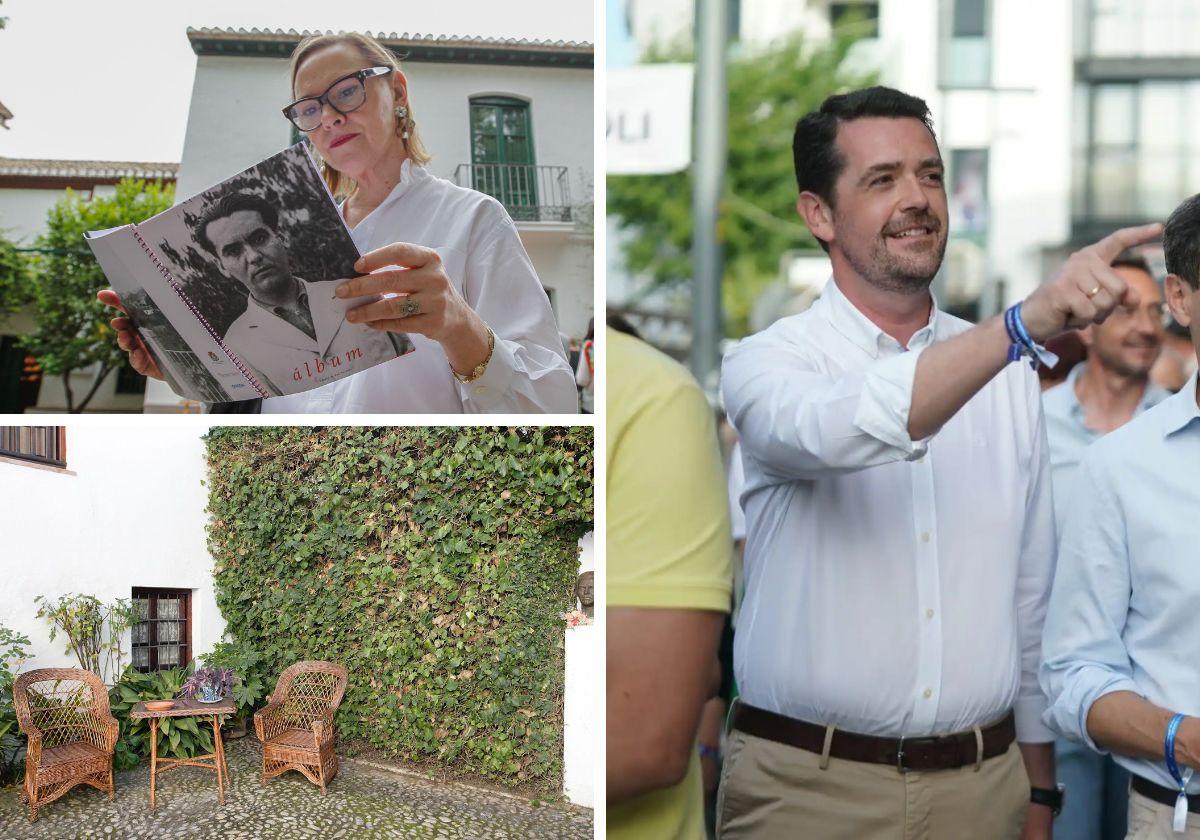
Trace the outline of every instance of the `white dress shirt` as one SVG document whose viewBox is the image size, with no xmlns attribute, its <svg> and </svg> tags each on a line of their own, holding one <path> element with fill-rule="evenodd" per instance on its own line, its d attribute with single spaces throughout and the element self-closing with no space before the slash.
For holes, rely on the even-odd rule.
<svg viewBox="0 0 1200 840">
<path fill-rule="evenodd" d="M 810 310 L 783 320 L 732 348 L 722 368 L 725 405 L 740 436 L 747 484 L 741 501 L 747 517 L 746 591 L 735 641 L 735 674 L 746 703 L 793 717 L 867 734 L 895 737 L 951 733 L 987 723 L 1015 708 L 1018 740 L 1045 743 L 1054 737 L 1039 719 L 1046 703 L 1037 683 L 1041 630 L 1053 572 L 1055 535 L 1045 429 L 1036 377 L 1026 364 L 1009 364 L 928 441 L 911 441 L 906 428 L 917 360 L 924 347 L 967 330 L 971 324 L 936 310 L 904 349 L 860 313 L 831 281 Z"/>
<path fill-rule="evenodd" d="M 577 396 L 574 377 L 563 350 L 550 304 L 510 217 L 496 200 L 482 193 L 457 186 L 405 161 L 400 182 L 384 201 L 350 231 L 363 254 L 396 241 L 431 247 L 440 254 L 446 273 L 466 301 L 496 334 L 495 348 L 485 374 L 468 385 L 454 379 L 447 359 L 438 342 L 410 333 L 416 352 L 309 391 L 263 400 L 262 413 L 535 413 L 577 413 Z"/>
<path fill-rule="evenodd" d="M 1161 708 L 1200 717 L 1200 542 L 1197 538 L 1196 515 L 1200 505 L 1200 412 L 1196 398 L 1196 373 L 1184 388 L 1089 447 L 1080 466 L 1079 491 L 1068 508 L 1059 554 L 1060 560 L 1046 621 L 1041 681 L 1052 701 L 1045 718 L 1058 732 L 1102 752 L 1089 735 L 1086 724 L 1091 707 L 1101 696 L 1118 691 L 1132 691 Z M 1117 763 L 1156 784 L 1177 789 L 1162 757 L 1146 759 L 1113 754 Z M 1200 792 L 1199 776 L 1187 788 L 1193 796 Z"/>
</svg>

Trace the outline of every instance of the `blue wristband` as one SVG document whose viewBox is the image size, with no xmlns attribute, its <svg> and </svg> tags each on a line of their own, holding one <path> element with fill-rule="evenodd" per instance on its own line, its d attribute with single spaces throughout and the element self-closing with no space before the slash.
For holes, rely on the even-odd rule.
<svg viewBox="0 0 1200 840">
<path fill-rule="evenodd" d="M 1164 758 L 1168 770 L 1182 792 L 1184 788 L 1184 784 L 1175 756 L 1175 740 L 1178 729 L 1182 721 L 1186 716 L 1182 714 L 1175 714 L 1168 724 L 1164 738 Z"/>
</svg>

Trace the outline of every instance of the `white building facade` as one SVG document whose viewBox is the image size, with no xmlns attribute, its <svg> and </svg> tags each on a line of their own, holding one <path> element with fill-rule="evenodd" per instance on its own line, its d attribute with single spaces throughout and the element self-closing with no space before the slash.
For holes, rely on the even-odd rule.
<svg viewBox="0 0 1200 840">
<path fill-rule="evenodd" d="M 0 623 L 31 638 L 33 658 L 24 668 L 80 667 L 61 633 L 51 642 L 49 623 L 37 617 L 39 595 L 54 601 L 68 594 L 91 595 L 106 603 L 135 597 L 154 606 L 153 617 L 162 621 L 125 634 L 121 644 L 126 665 L 133 655 L 146 664 L 201 657 L 223 636 L 225 624 L 216 605 L 206 538 L 206 467 L 202 425 L 146 421 L 133 426 L 128 423 L 63 427 L 3 427 L 0 431 L 0 530 L 0 572 L 5 583 L 0 590 Z M 14 429 L 25 430 L 24 440 L 13 439 Z M 47 441 L 38 430 L 54 437 Z"/>
</svg>

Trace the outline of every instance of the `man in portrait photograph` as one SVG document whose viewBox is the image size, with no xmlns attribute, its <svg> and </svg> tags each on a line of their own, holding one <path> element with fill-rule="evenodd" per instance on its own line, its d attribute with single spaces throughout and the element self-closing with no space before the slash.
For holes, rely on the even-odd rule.
<svg viewBox="0 0 1200 840">
<path fill-rule="evenodd" d="M 195 237 L 204 250 L 215 259 L 221 274 L 240 282 L 248 293 L 245 311 L 228 327 L 223 340 L 259 377 L 263 387 L 275 394 L 292 392 L 289 381 L 309 382 L 327 368 L 353 364 L 365 367 L 410 351 L 412 345 L 405 335 L 391 332 L 373 332 L 348 325 L 342 308 L 326 304 L 337 299 L 333 291 L 341 278 L 312 282 L 294 272 L 276 208 L 266 200 L 250 192 L 231 192 L 209 207 L 195 226 Z"/>
</svg>

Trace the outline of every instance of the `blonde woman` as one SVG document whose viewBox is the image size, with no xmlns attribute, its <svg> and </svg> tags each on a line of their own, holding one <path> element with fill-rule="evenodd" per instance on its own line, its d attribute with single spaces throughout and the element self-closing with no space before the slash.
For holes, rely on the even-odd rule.
<svg viewBox="0 0 1200 840">
<path fill-rule="evenodd" d="M 357 33 L 312 36 L 299 43 L 291 58 L 292 102 L 283 113 L 309 139 L 324 163 L 324 177 L 363 256 L 356 266 L 361 275 L 343 282 L 337 294 L 348 298 L 385 293 L 397 294 L 351 310 L 347 319 L 381 330 L 408 333 L 418 351 L 305 393 L 262 400 L 262 413 L 338 413 L 427 412 L 431 413 L 576 412 L 575 377 L 564 355 L 550 305 L 511 219 L 497 200 L 434 176 L 424 167 L 430 159 L 419 138 L 407 79 L 393 54 L 373 38 Z M 119 316 L 111 322 L 135 369 L 147 376 L 162 377 L 128 319 Z M 101 301 L 120 308 L 115 293 L 101 292 Z"/>
</svg>

